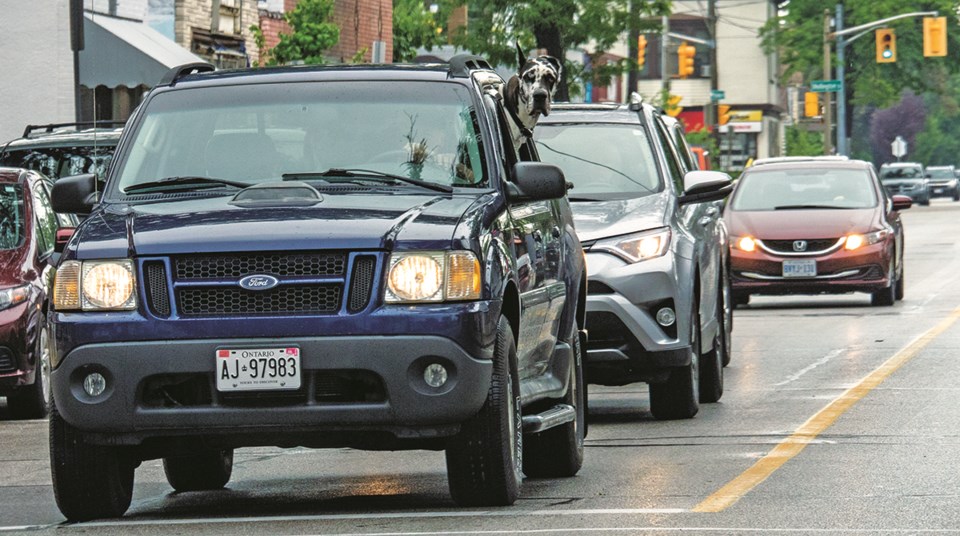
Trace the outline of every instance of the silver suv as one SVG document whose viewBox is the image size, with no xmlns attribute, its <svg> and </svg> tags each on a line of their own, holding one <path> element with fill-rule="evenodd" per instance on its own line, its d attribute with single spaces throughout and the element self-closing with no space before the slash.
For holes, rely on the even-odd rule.
<svg viewBox="0 0 960 536">
<path fill-rule="evenodd" d="M 723 366 L 729 358 L 731 320 L 723 228 L 717 204 L 731 190 L 731 179 L 724 173 L 696 170 L 678 123 L 662 116 L 659 110 L 635 98 L 630 105 L 600 104 L 556 104 L 548 118 L 541 118 L 534 135 L 541 160 L 560 166 L 574 186 L 569 195 L 579 237 L 585 250 L 588 268 L 587 328 L 589 333 L 585 366 L 587 381 L 603 385 L 623 385 L 639 381 L 650 383 L 650 410 L 657 419 L 691 418 L 698 412 L 700 402 L 716 402 L 723 393 Z"/>
</svg>

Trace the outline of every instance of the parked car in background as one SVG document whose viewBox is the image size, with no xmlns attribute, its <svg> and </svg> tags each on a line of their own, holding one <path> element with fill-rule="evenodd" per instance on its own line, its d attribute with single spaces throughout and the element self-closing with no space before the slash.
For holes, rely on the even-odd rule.
<svg viewBox="0 0 960 536">
<path fill-rule="evenodd" d="M 49 288 L 50 258 L 53 253 L 58 228 L 75 226 L 76 220 L 70 216 L 56 216 L 51 207 L 48 181 L 38 173 L 21 169 L 0 167 L 0 396 L 6 397 L 8 409 L 14 417 L 37 418 L 45 416 L 50 398 L 50 365 L 48 332 L 45 326 Z"/>
<path fill-rule="evenodd" d="M 902 195 L 888 196 L 870 163 L 856 160 L 842 161 L 812 157 L 808 159 L 765 163 L 751 167 L 741 176 L 725 209 L 724 218 L 730 234 L 734 302 L 747 305 L 752 294 L 775 295 L 868 292 L 874 305 L 891 305 L 904 295 L 904 234 L 899 212 L 912 206 L 910 198 Z"/>
<path fill-rule="evenodd" d="M 168 483 L 177 491 L 221 489 L 231 478 L 234 449 L 255 446 L 445 450 L 450 496 L 461 505 L 509 505 L 518 499 L 523 477 L 569 477 L 581 470 L 586 430 L 586 393 L 581 363 L 587 275 L 560 168 L 538 161 L 532 140 L 516 150 L 499 90 L 504 82 L 481 57 L 455 55 L 447 65 L 281 67 L 207 73 L 213 66 L 189 65 L 166 74 L 131 118 L 99 199 L 93 175 L 63 178 L 54 185 L 53 205 L 64 213 L 92 213 L 75 231 L 58 266 L 50 324 L 56 333 L 50 437 L 53 489 L 60 510 L 70 521 L 122 515 L 131 502 L 135 468 L 141 461 L 161 458 Z"/>
<path fill-rule="evenodd" d="M 889 195 L 904 195 L 910 197 L 912 201 L 921 205 L 929 205 L 930 199 L 929 179 L 927 177 L 922 164 L 913 162 L 884 163 L 879 170 L 879 177 L 882 184 Z"/>
<path fill-rule="evenodd" d="M 960 180 L 958 180 L 955 167 L 951 165 L 947 166 L 931 166 L 926 168 L 926 175 L 928 179 L 928 186 L 931 198 L 940 197 L 948 197 L 956 201 L 960 201 Z"/>
<path fill-rule="evenodd" d="M 96 174 L 102 179 L 105 175 L 119 140 L 124 123 L 99 121 L 83 123 L 67 123 L 27 126 L 21 138 L 11 140 L 0 147 L 0 166 L 17 167 L 36 171 L 55 181 L 62 177 L 90 173 Z"/>
<path fill-rule="evenodd" d="M 694 170 L 688 149 L 657 109 L 635 98 L 630 105 L 600 104 L 555 104 L 549 116 L 541 119 L 534 133 L 540 158 L 561 167 L 573 187 L 569 194 L 579 237 L 586 252 L 589 279 L 586 312 L 590 335 L 584 360 L 588 382 L 605 385 L 623 385 L 640 381 L 650 383 L 650 410 L 657 419 L 691 418 L 698 412 L 700 402 L 718 401 L 723 391 L 723 364 L 729 354 L 730 333 L 724 320 L 724 248 L 720 245 L 719 211 L 711 202 L 727 196 L 732 181 L 725 173 Z"/>
</svg>

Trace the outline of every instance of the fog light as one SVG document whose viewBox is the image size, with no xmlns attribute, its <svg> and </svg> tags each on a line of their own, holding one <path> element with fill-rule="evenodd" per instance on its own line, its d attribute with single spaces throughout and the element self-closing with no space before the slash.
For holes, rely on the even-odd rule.
<svg viewBox="0 0 960 536">
<path fill-rule="evenodd" d="M 664 307 L 659 310 L 656 314 L 656 320 L 660 325 L 664 327 L 668 327 L 674 324 L 676 320 L 676 315 L 673 309 L 668 307 Z"/>
<path fill-rule="evenodd" d="M 448 372 L 444 366 L 435 363 L 427 366 L 424 372 L 424 380 L 430 387 L 437 388 L 441 387 L 447 382 L 448 376 Z"/>
<path fill-rule="evenodd" d="M 100 396 L 106 390 L 106 380 L 104 376 L 99 373 L 95 372 L 85 376 L 83 383 L 83 387 L 86 394 L 92 397 Z"/>
</svg>

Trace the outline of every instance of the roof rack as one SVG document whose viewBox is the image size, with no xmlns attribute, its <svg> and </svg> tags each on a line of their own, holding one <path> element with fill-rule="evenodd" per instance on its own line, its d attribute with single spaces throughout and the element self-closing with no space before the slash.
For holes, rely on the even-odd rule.
<svg viewBox="0 0 960 536">
<path fill-rule="evenodd" d="M 847 161 L 850 159 L 846 156 L 840 155 L 832 155 L 828 156 L 792 156 L 776 157 L 762 158 L 755 160 L 752 164 L 752 166 L 781 163 L 796 162 L 830 162 Z"/>
<path fill-rule="evenodd" d="M 458 54 L 449 59 L 449 73 L 451 77 L 462 78 L 468 77 L 471 71 L 479 69 L 492 70 L 492 68 L 485 58 L 476 55 L 466 54 Z"/>
<path fill-rule="evenodd" d="M 204 62 L 195 62 L 174 67 L 166 72 L 157 85 L 160 86 L 174 86 L 177 81 L 190 74 L 211 72 L 216 69 L 214 65 Z"/>
<path fill-rule="evenodd" d="M 112 128 L 123 127 L 126 121 L 88 121 L 86 122 L 80 122 L 58 123 L 39 125 L 27 125 L 23 133 L 22 138 L 28 138 L 33 133 L 40 131 L 44 133 L 52 133 L 54 130 L 68 127 L 72 127 L 78 130 L 82 128 Z"/>
</svg>

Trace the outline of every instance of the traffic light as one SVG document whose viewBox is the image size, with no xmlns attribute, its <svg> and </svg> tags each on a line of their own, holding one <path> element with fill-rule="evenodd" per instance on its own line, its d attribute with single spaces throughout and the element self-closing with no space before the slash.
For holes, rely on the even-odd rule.
<svg viewBox="0 0 960 536">
<path fill-rule="evenodd" d="M 807 117 L 815 117 L 820 116 L 820 108 L 819 97 L 817 93 L 811 91 L 805 92 L 804 101 L 804 115 Z"/>
<path fill-rule="evenodd" d="M 666 105 L 664 108 L 664 112 L 669 116 L 674 117 L 678 117 L 682 111 L 683 107 L 679 105 L 683 97 L 678 95 L 670 95 L 667 100 Z"/>
<path fill-rule="evenodd" d="M 717 105 L 717 124 L 722 126 L 727 124 L 730 119 L 730 113 L 731 105 Z"/>
<path fill-rule="evenodd" d="M 896 36 L 894 29 L 885 28 L 876 30 L 875 34 L 876 42 L 876 63 L 891 63 L 896 62 Z"/>
<path fill-rule="evenodd" d="M 947 34 L 946 17 L 925 17 L 923 21 L 924 57 L 941 57 L 947 55 Z"/>
<path fill-rule="evenodd" d="M 677 53 L 678 55 L 678 73 L 680 78 L 685 78 L 694 73 L 694 68 L 695 62 L 694 58 L 696 54 L 696 48 L 684 42 L 678 47 Z"/>
<path fill-rule="evenodd" d="M 643 34 L 639 34 L 637 42 L 637 66 L 639 70 L 643 70 L 645 63 L 645 51 L 647 44 L 647 38 Z"/>
</svg>

